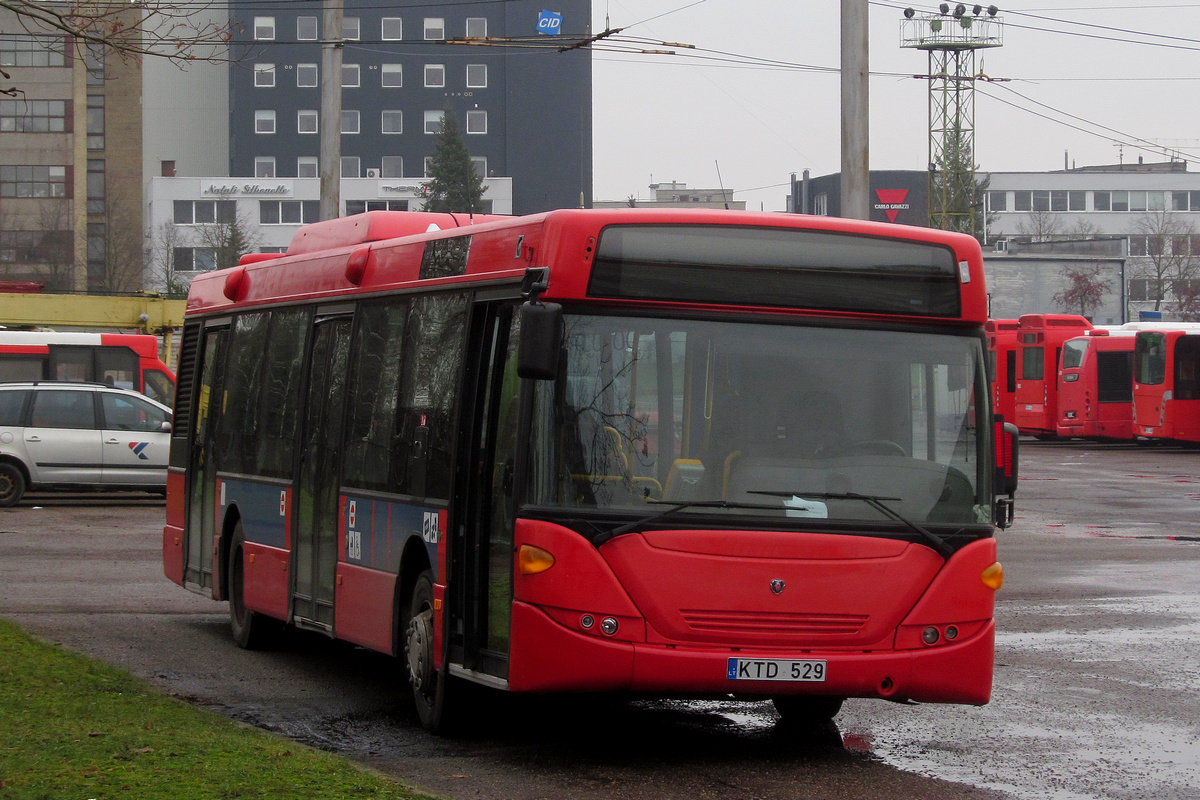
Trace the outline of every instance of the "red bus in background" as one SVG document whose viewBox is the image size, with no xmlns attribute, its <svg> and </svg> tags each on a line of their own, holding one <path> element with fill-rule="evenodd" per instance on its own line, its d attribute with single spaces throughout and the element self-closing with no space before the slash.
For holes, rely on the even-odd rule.
<svg viewBox="0 0 1200 800">
<path fill-rule="evenodd" d="M 134 334 L 41 331 L 0 331 L 0 381 L 33 381 L 50 380 L 102 382 L 121 388 L 133 389 L 166 405 L 174 403 L 175 375 L 160 359 L 158 339 L 152 335 Z"/>
<path fill-rule="evenodd" d="M 1125 328 L 1093 328 L 1086 335 L 1070 339 L 1063 343 L 1058 381 L 1058 435 L 1064 437 L 1131 440 L 1135 438 L 1133 428 L 1132 389 L 1133 355 L 1136 330 Z"/>
<path fill-rule="evenodd" d="M 1018 319 L 989 319 L 985 324 L 990 372 L 993 378 L 993 407 L 995 413 L 1010 421 L 1014 420 L 1017 377 L 1017 339 Z"/>
<path fill-rule="evenodd" d="M 1018 378 L 1014 400 L 1015 404 L 1014 421 L 1021 432 L 1044 438 L 1052 438 L 1057 435 L 1057 372 L 1062 345 L 1066 340 L 1080 335 L 1094 326 L 1085 318 L 1078 315 L 1054 314 L 1027 314 L 1019 317 L 1017 333 L 1018 356 L 1017 360 Z"/>
<path fill-rule="evenodd" d="M 374 212 L 301 227 L 287 254 L 197 276 L 191 285 L 181 349 L 163 542 L 163 570 L 173 582 L 228 603 L 235 641 L 257 647 L 285 623 L 402 658 L 422 724 L 442 732 L 473 711 L 467 692 L 480 686 L 520 693 L 579 692 L 771 699 L 782 716 L 832 717 L 847 697 L 973 704 L 988 703 L 993 673 L 995 592 L 1003 581 L 993 532 L 1012 520 L 1017 430 L 992 418 L 984 350 L 987 298 L 979 244 L 966 234 L 837 218 L 710 210 L 561 210 L 519 219 L 411 212 Z"/>
<path fill-rule="evenodd" d="M 1154 439 L 1200 443 L 1200 332 L 1195 325 L 1179 330 L 1160 330 L 1138 331 L 1136 335 L 1133 382 L 1134 430 L 1136 434 Z"/>
</svg>

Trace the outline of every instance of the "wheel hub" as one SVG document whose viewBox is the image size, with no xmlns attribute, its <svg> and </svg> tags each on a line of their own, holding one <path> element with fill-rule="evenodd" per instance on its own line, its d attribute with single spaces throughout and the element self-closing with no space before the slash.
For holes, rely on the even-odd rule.
<svg viewBox="0 0 1200 800">
<path fill-rule="evenodd" d="M 411 618 L 406 633 L 406 642 L 405 647 L 409 677 L 415 691 L 426 693 L 433 687 L 433 653 L 432 610 L 427 610 Z"/>
</svg>

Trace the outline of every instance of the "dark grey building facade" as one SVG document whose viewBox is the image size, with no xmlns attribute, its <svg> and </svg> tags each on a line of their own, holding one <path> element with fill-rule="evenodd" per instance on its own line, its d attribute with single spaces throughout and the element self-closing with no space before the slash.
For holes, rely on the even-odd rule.
<svg viewBox="0 0 1200 800">
<path fill-rule="evenodd" d="M 514 214 L 526 214 L 557 208 L 590 205 L 592 198 L 592 90 L 590 50 L 580 48 L 558 51 L 589 31 L 591 0 L 515 0 L 511 2 L 414 2 L 398 0 L 388 4 L 346 0 L 344 7 L 341 134 L 342 177 L 423 179 L 444 108 L 453 109 L 469 152 L 483 176 L 512 177 Z M 320 88 L 322 79 L 321 4 L 266 4 L 233 0 L 234 53 L 241 63 L 230 70 L 230 176 L 281 178 L 318 177 Z M 538 21 L 545 8 L 562 15 L 560 36 L 538 35 Z"/>
<path fill-rule="evenodd" d="M 870 220 L 922 226 L 928 226 L 928 173 L 924 171 L 898 170 L 870 170 L 869 185 Z M 841 216 L 841 177 L 839 172 L 806 180 L 798 179 L 794 182 L 792 195 L 788 198 L 788 211 L 831 216 Z"/>
</svg>

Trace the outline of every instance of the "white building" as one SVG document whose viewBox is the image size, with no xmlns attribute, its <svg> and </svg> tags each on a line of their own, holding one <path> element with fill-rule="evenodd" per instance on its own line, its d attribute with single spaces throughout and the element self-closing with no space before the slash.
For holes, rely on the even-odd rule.
<svg viewBox="0 0 1200 800">
<path fill-rule="evenodd" d="M 1128 238 L 1128 262 L 1125 273 L 1128 318 L 1135 319 L 1143 312 L 1161 311 L 1165 320 L 1194 316 L 1200 293 L 1200 173 L 1188 172 L 1186 161 L 1135 163 L 1073 169 L 1057 172 L 990 172 L 986 203 L 988 244 L 997 250 L 1020 251 L 1024 242 L 1083 240 L 1098 236 L 1119 236 Z"/>
<path fill-rule="evenodd" d="M 319 220 L 320 178 L 261 179 L 220 177 L 192 178 L 159 177 L 149 180 L 147 194 L 146 289 L 170 292 L 184 291 L 196 273 L 213 269 L 219 264 L 221 248 L 236 231 L 252 252 L 284 252 L 300 225 Z M 420 210 L 424 209 L 427 178 L 378 178 L 348 178 L 341 181 L 342 215 L 372 210 Z M 512 178 L 485 178 L 484 199 L 488 205 L 487 213 L 512 214 Z"/>
</svg>

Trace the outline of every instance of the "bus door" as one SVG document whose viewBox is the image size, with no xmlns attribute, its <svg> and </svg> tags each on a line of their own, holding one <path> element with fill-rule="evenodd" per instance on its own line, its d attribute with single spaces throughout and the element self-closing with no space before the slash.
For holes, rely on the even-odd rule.
<svg viewBox="0 0 1200 800">
<path fill-rule="evenodd" d="M 185 583 L 207 588 L 214 587 L 213 546 L 217 504 L 216 485 L 215 439 L 223 409 L 218 399 L 223 397 L 225 353 L 229 333 L 228 320 L 219 326 L 204 329 L 200 343 L 198 379 L 194 389 L 194 419 L 192 425 L 187 472 L 190 482 L 187 491 L 187 513 L 185 559 Z"/>
<path fill-rule="evenodd" d="M 465 374 L 477 376 L 477 384 L 465 386 L 458 477 L 454 503 L 462 512 L 465 534 L 451 549 L 451 607 L 463 610 L 461 644 L 451 641 L 450 658 L 473 672 L 501 679 L 507 679 L 512 595 L 514 526 L 513 483 L 518 437 L 520 383 L 516 370 L 517 321 L 516 302 L 477 303 L 473 311 Z"/>
<path fill-rule="evenodd" d="M 333 631 L 342 440 L 352 321 L 349 309 L 328 311 L 319 309 L 314 325 L 313 346 L 299 466 L 295 489 L 295 522 L 292 539 L 294 588 L 292 614 L 295 624 L 329 632 Z"/>
</svg>

